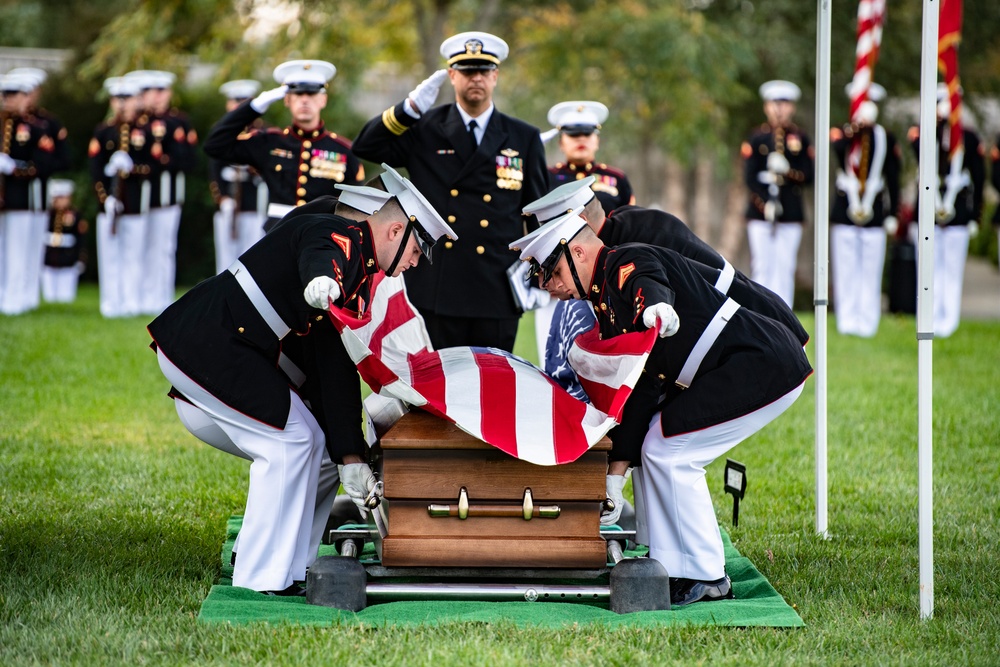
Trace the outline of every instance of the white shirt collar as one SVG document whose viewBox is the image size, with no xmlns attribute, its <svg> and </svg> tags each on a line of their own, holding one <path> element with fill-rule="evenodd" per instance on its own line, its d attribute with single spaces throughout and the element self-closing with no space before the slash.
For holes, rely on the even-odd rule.
<svg viewBox="0 0 1000 667">
<path fill-rule="evenodd" d="M 463 109 L 461 105 L 456 103 L 456 107 L 462 118 L 464 126 L 467 128 L 470 121 L 475 120 L 477 124 L 476 133 L 477 141 L 481 141 L 486 127 L 489 122 L 495 107 L 492 101 L 487 110 L 478 116 L 474 117 L 470 115 Z"/>
</svg>

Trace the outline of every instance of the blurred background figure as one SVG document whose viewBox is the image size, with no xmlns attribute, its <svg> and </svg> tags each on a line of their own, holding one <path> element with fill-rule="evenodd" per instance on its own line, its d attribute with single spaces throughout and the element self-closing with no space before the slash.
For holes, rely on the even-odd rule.
<svg viewBox="0 0 1000 667">
<path fill-rule="evenodd" d="M 263 226 L 267 218 L 268 190 L 258 172 L 247 165 L 228 164 L 212 158 L 209 167 L 211 176 L 210 189 L 218 208 L 213 220 L 216 272 L 220 273 L 230 266 L 234 260 L 263 236 Z M 235 80 L 223 83 L 219 90 L 226 98 L 226 113 L 230 112 L 257 95 L 260 89 L 260 82 L 253 80 Z M 249 125 L 245 131 L 258 130 L 264 127 L 263 120 L 259 117 Z"/>
<path fill-rule="evenodd" d="M 48 228 L 45 241 L 44 261 L 41 277 L 42 295 L 45 301 L 55 303 L 69 303 L 75 301 L 79 277 L 83 269 L 83 239 L 89 225 L 81 217 L 72 204 L 74 185 L 72 181 L 65 179 L 51 179 L 48 184 Z"/>
<path fill-rule="evenodd" d="M 837 329 L 842 334 L 870 337 L 877 333 L 882 307 L 882 277 L 886 251 L 886 235 L 893 236 L 898 229 L 899 187 L 901 151 L 894 136 L 877 122 L 878 112 L 877 103 L 885 99 L 885 88 L 873 82 L 868 89 L 868 99 L 861 104 L 851 123 L 831 130 L 832 150 L 839 164 L 830 222 L 831 243 L 830 247 Z M 850 83 L 847 89 L 850 97 Z"/>
<path fill-rule="evenodd" d="M 984 203 L 983 190 L 985 183 L 985 153 L 983 145 L 977 133 L 961 125 L 961 108 L 953 113 L 951 94 L 946 84 L 939 84 L 937 92 L 937 117 L 936 138 L 938 149 L 937 163 L 939 187 L 936 197 L 934 253 L 934 336 L 942 338 L 952 335 L 959 327 L 964 274 L 970 236 L 977 233 Z M 919 159 L 919 126 L 913 126 L 908 134 L 912 147 Z M 918 213 L 919 196 L 914 204 L 914 210 Z M 916 235 L 916 225 L 911 225 L 910 233 Z M 957 100 L 961 100 L 962 91 L 958 90 Z"/>
<path fill-rule="evenodd" d="M 750 200 L 746 211 L 748 240 L 751 259 L 751 278 L 779 295 L 792 308 L 794 300 L 796 266 L 804 218 L 803 187 L 812 184 L 814 175 L 814 154 L 810 139 L 793 121 L 796 104 L 802 93 L 797 85 L 788 81 L 772 80 L 761 85 L 759 89 L 767 119 L 742 146 L 741 153 L 745 163 L 744 180 L 750 191 Z"/>
<path fill-rule="evenodd" d="M 991 181 L 995 190 L 1000 194 L 1000 135 L 998 135 L 994 146 L 991 151 Z M 1000 247 L 1000 205 L 998 205 L 994 212 L 992 223 L 998 235 L 998 247 Z"/>
</svg>

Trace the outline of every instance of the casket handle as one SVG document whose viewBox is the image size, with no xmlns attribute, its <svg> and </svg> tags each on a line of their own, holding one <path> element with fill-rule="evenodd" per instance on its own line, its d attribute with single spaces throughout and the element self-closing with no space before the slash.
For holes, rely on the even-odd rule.
<svg viewBox="0 0 1000 667">
<path fill-rule="evenodd" d="M 557 518 L 561 512 L 561 508 L 557 505 L 543 506 L 535 506 L 530 489 L 525 489 L 521 507 L 514 505 L 469 504 L 467 488 L 461 487 L 457 505 L 445 505 L 433 504 L 428 506 L 428 512 L 431 517 L 457 517 L 461 520 L 471 517 L 518 517 L 528 520 L 536 517 L 543 518 Z"/>
</svg>

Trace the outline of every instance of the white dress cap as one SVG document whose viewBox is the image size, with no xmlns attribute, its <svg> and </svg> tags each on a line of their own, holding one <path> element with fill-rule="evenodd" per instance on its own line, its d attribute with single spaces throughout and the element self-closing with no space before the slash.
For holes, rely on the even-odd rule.
<svg viewBox="0 0 1000 667">
<path fill-rule="evenodd" d="M 37 79 L 33 76 L 23 74 L 9 73 L 0 79 L 0 89 L 4 92 L 17 92 L 28 93 L 34 90 L 38 86 Z"/>
<path fill-rule="evenodd" d="M 403 210 L 415 226 L 417 233 L 417 239 L 422 251 L 430 262 L 430 250 L 434 243 L 443 236 L 447 236 L 453 240 L 457 240 L 458 236 L 413 184 L 385 162 L 380 165 L 384 170 L 381 178 L 387 189 L 398 201 Z"/>
<path fill-rule="evenodd" d="M 603 104 L 595 101 L 567 101 L 554 105 L 548 112 L 547 119 L 550 124 L 564 132 L 569 133 L 578 132 L 588 134 L 600 129 L 601 125 L 607 118 L 610 110 Z"/>
<path fill-rule="evenodd" d="M 794 102 L 798 101 L 801 95 L 801 90 L 797 85 L 791 82 L 783 80 L 772 80 L 761 85 L 759 89 L 760 96 L 766 101 L 789 101 Z"/>
<path fill-rule="evenodd" d="M 335 188 L 341 191 L 338 198 L 339 203 L 349 206 L 366 214 L 371 215 L 381 208 L 385 203 L 393 197 L 392 193 L 366 186 L 356 186 L 344 184 L 335 184 Z"/>
<path fill-rule="evenodd" d="M 582 208 L 596 196 L 591 187 L 596 179 L 594 175 L 585 178 L 569 182 L 554 189 L 547 194 L 524 207 L 521 212 L 526 215 L 534 215 L 542 224 L 551 220 L 577 208 Z"/>
<path fill-rule="evenodd" d="M 42 69 L 34 67 L 17 67 L 7 72 L 8 75 L 16 74 L 17 75 L 25 75 L 33 78 L 37 80 L 37 85 L 40 86 L 47 80 L 47 72 Z"/>
<path fill-rule="evenodd" d="M 273 76 L 276 82 L 288 86 L 290 92 L 304 93 L 313 92 L 319 92 L 325 89 L 328 83 L 336 74 L 336 67 L 330 62 L 319 60 L 294 60 L 280 64 L 274 69 Z"/>
<path fill-rule="evenodd" d="M 552 270 L 546 265 L 558 248 L 567 243 L 587 224 L 586 220 L 579 215 L 582 211 L 583 207 L 579 207 L 542 225 L 538 229 L 510 244 L 510 250 L 520 251 L 520 259 L 524 261 L 535 260 L 541 267 Z"/>
<path fill-rule="evenodd" d="M 126 74 L 125 78 L 133 82 L 140 90 L 155 89 L 167 89 L 172 87 L 177 77 L 170 72 L 159 70 L 136 70 Z"/>
<path fill-rule="evenodd" d="M 49 179 L 47 186 L 47 194 L 50 202 L 57 197 L 70 196 L 74 193 L 74 181 L 67 179 Z"/>
<path fill-rule="evenodd" d="M 467 69 L 496 69 L 502 61 L 506 59 L 509 53 L 509 47 L 503 39 L 489 33 L 476 31 L 462 32 L 443 41 L 440 48 L 440 53 L 446 60 L 449 67 L 460 70 Z"/>
<path fill-rule="evenodd" d="M 115 97 L 131 97 L 136 95 L 141 91 L 134 80 L 130 80 L 125 77 L 110 77 L 104 81 L 104 87 L 110 96 Z"/>
<path fill-rule="evenodd" d="M 252 98 L 260 91 L 261 84 L 255 80 L 242 79 L 244 80 L 234 80 L 223 83 L 218 91 L 228 99 L 233 100 L 242 100 Z"/>
<path fill-rule="evenodd" d="M 873 82 L 869 86 L 867 97 L 870 101 L 877 103 L 883 101 L 886 97 L 887 94 L 885 88 L 879 84 Z M 852 89 L 853 82 L 846 84 L 844 90 L 846 96 L 850 99 L 852 96 L 851 88 Z"/>
</svg>

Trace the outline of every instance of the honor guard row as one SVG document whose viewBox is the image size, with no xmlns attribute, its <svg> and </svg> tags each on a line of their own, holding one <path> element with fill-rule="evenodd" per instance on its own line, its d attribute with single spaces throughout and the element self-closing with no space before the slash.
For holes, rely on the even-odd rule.
<svg viewBox="0 0 1000 667">
<path fill-rule="evenodd" d="M 41 273 L 49 218 L 47 210 L 47 186 L 50 175 L 70 168 L 65 130 L 59 121 L 37 104 L 40 90 L 46 78 L 45 71 L 35 68 L 17 68 L 0 77 L 0 90 L 3 96 L 3 107 L 0 113 L 0 314 L 15 315 L 34 309 L 39 305 Z"/>
<path fill-rule="evenodd" d="M 105 80 L 105 88 L 109 94 L 110 117 L 96 129 L 88 150 L 91 175 L 103 211 L 97 220 L 98 260 L 101 294 L 101 312 L 107 318 L 159 313 L 174 300 L 177 238 L 185 192 L 185 175 L 194 165 L 197 136 L 185 115 L 170 106 L 174 75 L 168 72 L 142 70 Z"/>
<path fill-rule="evenodd" d="M 335 194 L 334 185 L 341 184 L 359 185 L 365 181 L 364 168 L 352 151 L 350 141 L 326 129 L 320 114 L 327 104 L 327 84 L 336 74 L 335 65 L 319 60 L 297 60 L 284 63 L 275 68 L 273 75 L 279 86 L 259 94 L 237 106 L 223 116 L 213 127 L 205 142 L 205 152 L 221 163 L 251 166 L 267 186 L 268 196 L 266 231 L 294 207 L 302 205 L 322 195 Z M 266 110 L 277 100 L 283 100 L 292 117 L 292 124 L 283 128 L 254 127 Z"/>
</svg>

